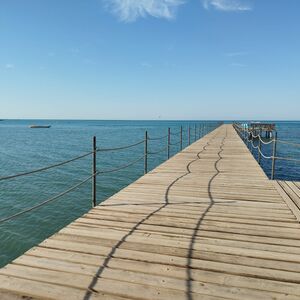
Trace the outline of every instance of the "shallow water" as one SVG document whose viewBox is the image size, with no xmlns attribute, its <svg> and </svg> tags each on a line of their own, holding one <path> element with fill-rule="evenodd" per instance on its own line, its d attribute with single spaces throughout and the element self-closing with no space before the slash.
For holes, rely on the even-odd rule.
<svg viewBox="0 0 300 300">
<path fill-rule="evenodd" d="M 92 137 L 97 135 L 97 145 L 101 148 L 115 147 L 134 143 L 143 139 L 146 129 L 152 137 L 165 135 L 169 126 L 173 132 L 177 132 L 182 125 L 186 131 L 188 126 L 197 122 L 185 121 L 52 121 L 9 120 L 0 122 L 0 177 L 30 170 L 72 158 L 92 150 Z M 91 182 L 87 182 L 85 185 L 57 200 L 31 213 L 26 214 L 8 222 L 0 224 L 0 266 L 4 265 L 30 248 L 80 216 L 91 208 Z M 92 168 L 91 156 L 58 168 L 27 176 L 0 182 L 0 219 L 13 214 L 43 201 L 69 188 L 90 176 Z M 97 199 L 99 203 L 143 175 L 143 160 L 122 171 L 97 177 Z M 103 170 L 111 169 L 126 164 L 142 156 L 144 151 L 143 144 L 121 152 L 97 153 L 97 170 Z M 296 142 L 300 142 L 300 122 L 277 122 L 279 138 Z M 300 180 L 300 165 L 293 162 L 278 162 L 276 176 L 281 179 Z M 166 151 L 158 155 L 149 157 L 149 170 L 158 165 L 166 159 Z M 300 148 L 293 149 L 282 145 L 278 147 L 279 155 L 298 156 Z M 149 151 L 154 152 L 166 146 L 166 138 L 162 141 L 155 141 L 149 142 Z M 34 124 L 52 124 L 51 129 L 31 129 L 27 126 Z M 262 166 L 269 175 L 270 169 L 270 162 L 263 161 Z M 179 145 L 171 147 L 171 156 L 179 151 Z M 172 136 L 172 143 L 178 142 L 178 136 Z M 187 146 L 187 134 L 184 134 L 184 145 Z M 215 126 L 217 122 L 209 122 L 210 126 Z M 270 147 L 265 149 L 266 153 L 271 151 Z M 191 130 L 193 142 L 194 130 Z M 198 122 L 198 126 L 204 122 Z"/>
</svg>

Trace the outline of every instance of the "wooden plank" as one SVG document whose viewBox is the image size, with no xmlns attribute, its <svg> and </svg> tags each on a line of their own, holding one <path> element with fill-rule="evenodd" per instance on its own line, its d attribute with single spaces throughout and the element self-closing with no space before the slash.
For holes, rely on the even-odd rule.
<svg viewBox="0 0 300 300">
<path fill-rule="evenodd" d="M 299 223 L 300 221 L 300 196 L 294 192 L 295 191 L 291 189 L 287 181 L 274 181 L 273 183 L 275 187 L 278 191 L 287 205 L 291 210 L 298 221 Z"/>
</svg>

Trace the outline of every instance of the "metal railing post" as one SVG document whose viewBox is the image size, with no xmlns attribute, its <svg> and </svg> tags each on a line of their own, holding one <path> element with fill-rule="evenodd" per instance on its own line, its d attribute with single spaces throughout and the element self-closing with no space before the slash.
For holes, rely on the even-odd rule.
<svg viewBox="0 0 300 300">
<path fill-rule="evenodd" d="M 247 139 L 247 146 L 249 150 L 249 132 L 248 129 L 246 133 Z"/>
<path fill-rule="evenodd" d="M 258 139 L 259 137 L 258 150 L 258 162 L 260 165 L 261 159 L 261 149 L 262 145 L 261 140 L 261 130 L 259 133 Z"/>
<path fill-rule="evenodd" d="M 275 135 L 273 141 L 273 147 L 272 164 L 272 168 L 271 179 L 274 180 L 275 174 L 276 161 L 277 145 L 277 132 L 276 130 Z"/>
<path fill-rule="evenodd" d="M 97 196 L 96 194 L 97 190 L 96 188 L 97 166 L 96 161 L 97 149 L 96 136 L 94 136 L 93 139 L 93 156 L 92 173 L 93 176 L 92 181 L 92 206 L 94 207 L 97 205 L 96 200 Z"/>
<path fill-rule="evenodd" d="M 145 137 L 144 152 L 144 174 L 147 174 L 148 172 L 148 133 L 149 132 L 145 131 Z"/>
<path fill-rule="evenodd" d="M 167 156 L 169 160 L 170 157 L 170 128 L 168 128 L 168 139 L 167 152 Z"/>
<path fill-rule="evenodd" d="M 188 145 L 190 145 L 190 126 L 189 124 L 188 131 Z"/>
<path fill-rule="evenodd" d="M 180 132 L 180 148 L 182 152 L 183 149 L 183 128 L 181 125 Z"/>
<path fill-rule="evenodd" d="M 197 138 L 196 137 L 196 123 L 195 125 L 194 128 L 195 126 L 194 131 L 194 140 L 195 142 Z"/>
</svg>

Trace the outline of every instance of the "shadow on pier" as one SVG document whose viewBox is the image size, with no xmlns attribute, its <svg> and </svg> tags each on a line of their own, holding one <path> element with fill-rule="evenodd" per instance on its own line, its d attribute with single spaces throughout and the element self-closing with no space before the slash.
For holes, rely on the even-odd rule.
<svg viewBox="0 0 300 300">
<path fill-rule="evenodd" d="M 93 293 L 97 293 L 95 287 L 99 280 L 101 285 L 101 276 L 104 270 L 108 267 L 109 263 L 113 258 L 116 252 L 126 240 L 129 237 L 143 224 L 157 213 L 172 204 L 169 198 L 171 189 L 182 179 L 192 173 L 191 166 L 197 161 L 201 160 L 201 154 L 206 151 L 216 136 L 213 136 L 197 154 L 195 159 L 191 160 L 186 166 L 186 172 L 182 175 L 178 177 L 170 183 L 166 190 L 163 204 L 154 210 L 134 225 L 127 234 L 126 234 L 114 245 L 101 266 L 100 266 L 89 285 L 86 293 L 83 299 L 87 300 L 92 297 Z M 222 140 L 220 147 L 220 151 L 218 153 L 218 159 L 214 163 L 215 173 L 209 180 L 207 188 L 209 197 L 209 202 L 207 207 L 201 215 L 196 224 L 191 236 L 189 246 L 187 250 L 187 258 L 186 281 L 186 299 L 191 300 L 193 299 L 193 289 L 192 284 L 193 280 L 192 275 L 192 265 L 194 246 L 199 231 L 204 218 L 216 202 L 215 202 L 211 191 L 213 182 L 220 172 L 218 168 L 218 164 L 222 159 L 221 154 L 223 150 L 223 147 L 226 136 Z M 129 204 L 108 204 L 107 206 L 114 206 L 127 205 Z M 202 204 L 204 202 L 181 202 L 183 203 Z M 145 205 L 145 203 L 139 204 L 133 205 Z M 152 205 L 156 203 L 148 203 Z M 161 204 L 160 202 L 155 204 Z M 161 226 L 165 226 L 162 223 Z"/>
</svg>

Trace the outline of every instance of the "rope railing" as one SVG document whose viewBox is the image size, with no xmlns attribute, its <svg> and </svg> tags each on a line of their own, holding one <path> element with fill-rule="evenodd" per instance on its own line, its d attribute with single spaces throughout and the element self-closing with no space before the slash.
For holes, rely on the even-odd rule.
<svg viewBox="0 0 300 300">
<path fill-rule="evenodd" d="M 71 159 L 58 163 L 45 167 L 44 167 L 30 171 L 17 174 L 3 177 L 0 177 L 0 181 L 2 181 L 15 178 L 29 175 L 41 172 L 58 167 L 62 166 L 67 164 L 78 160 L 86 157 L 92 154 L 94 152 L 92 151 L 88 153 L 87 153 Z"/>
<path fill-rule="evenodd" d="M 174 133 L 172 131 L 171 134 L 172 136 L 176 136 L 181 134 L 181 131 L 178 131 Z"/>
<path fill-rule="evenodd" d="M 280 157 L 276 156 L 275 158 L 279 160 L 283 160 L 290 161 L 300 162 L 300 159 L 297 159 L 289 157 Z"/>
<path fill-rule="evenodd" d="M 148 136 L 148 140 L 151 141 L 160 140 L 168 137 L 168 134 L 166 134 L 166 135 L 158 137 L 153 137 L 155 138 L 149 137 Z"/>
<path fill-rule="evenodd" d="M 289 142 L 290 141 L 277 140 L 277 142 L 284 144 L 291 145 L 296 147 L 300 147 L 300 144 L 299 143 Z"/>
<path fill-rule="evenodd" d="M 119 151 L 129 149 L 135 147 L 144 143 L 145 141 L 144 139 L 136 143 L 130 145 L 122 146 L 114 148 L 97 148 L 97 152 L 108 152 Z"/>
<path fill-rule="evenodd" d="M 163 152 L 167 150 L 168 148 L 168 146 L 165 147 L 157 151 L 153 152 L 147 152 L 147 154 L 151 155 L 155 155 Z"/>
<path fill-rule="evenodd" d="M 258 160 L 259 164 L 262 157 L 266 159 L 271 159 L 272 161 L 271 179 L 275 179 L 275 172 L 276 160 L 282 160 L 289 161 L 300 162 L 300 159 L 295 158 L 291 157 L 285 157 L 277 156 L 277 144 L 279 143 L 293 146 L 298 147 L 300 147 L 300 144 L 298 143 L 291 142 L 282 140 L 277 138 L 277 133 L 275 130 L 275 137 L 271 139 L 271 140 L 267 142 L 263 140 L 260 133 L 256 134 L 248 129 L 238 124 L 233 124 L 234 127 L 237 132 L 244 141 L 246 144 L 251 146 L 251 151 L 252 153 L 252 149 L 256 149 L 258 153 Z M 262 145 L 271 145 L 272 143 L 272 155 L 270 156 L 265 155 L 262 151 Z M 254 139 L 258 139 L 258 145 L 254 146 Z"/>
<path fill-rule="evenodd" d="M 181 125 L 180 130 L 181 131 L 173 132 L 168 127 L 168 134 L 158 137 L 149 137 L 147 130 L 145 133 L 145 138 L 133 144 L 109 148 L 103 148 L 97 147 L 96 137 L 93 137 L 93 147 L 91 151 L 68 160 L 30 171 L 12 175 L 0 177 L 0 181 L 3 181 L 37 173 L 65 165 L 92 155 L 92 174 L 84 180 L 62 192 L 38 204 L 7 217 L 0 219 L 0 224 L 35 210 L 62 197 L 80 187 L 92 179 L 92 206 L 95 207 L 97 203 L 97 197 L 96 188 L 97 184 L 96 180 L 97 176 L 113 173 L 131 167 L 144 159 L 144 174 L 148 172 L 148 155 L 155 155 L 167 151 L 167 157 L 170 157 L 170 146 L 180 145 L 180 150 L 183 150 L 183 141 L 188 141 L 189 146 L 191 142 L 191 128 L 189 125 L 185 131 Z M 128 163 L 109 170 L 97 170 L 97 153 L 120 151 L 136 147 L 143 144 L 144 144 L 144 155 Z M 203 124 L 194 127 L 195 132 L 194 139 L 196 142 L 197 136 L 200 138 L 219 126 L 222 125 L 218 123 L 208 126 L 203 126 Z M 152 141 L 162 140 L 166 138 L 167 146 L 157 151 L 152 152 L 148 150 L 148 143 Z M 175 135 L 180 135 L 180 140 L 175 143 L 171 142 L 171 136 Z M 187 133 L 188 137 L 184 140 L 183 133 Z M 198 136 L 197 133 L 197 128 L 198 130 Z"/>
<path fill-rule="evenodd" d="M 262 144 L 267 145 L 272 144 L 274 141 L 274 139 L 272 139 L 268 142 L 264 141 L 261 137 L 262 136 L 258 135 L 259 139 Z"/>
<path fill-rule="evenodd" d="M 93 178 L 95 175 L 93 174 L 84 180 L 68 189 L 61 193 L 42 202 L 36 205 L 24 210 L 7 217 L 0 219 L 0 224 L 15 218 L 24 214 L 30 212 L 39 208 L 62 197 L 67 194 L 78 188 Z"/>
<path fill-rule="evenodd" d="M 117 168 L 103 171 L 99 171 L 95 174 L 97 175 L 100 175 L 116 172 L 123 169 L 127 168 L 135 164 L 143 159 L 144 159 L 145 155 L 143 155 L 143 156 L 133 161 L 128 164 L 118 167 Z"/>
<path fill-rule="evenodd" d="M 175 146 L 180 144 L 181 141 L 179 141 L 175 143 L 170 143 L 171 146 Z"/>
<path fill-rule="evenodd" d="M 272 156 L 267 156 L 261 151 L 260 147 L 257 147 L 258 150 L 261 156 L 266 159 L 272 159 Z"/>
</svg>

